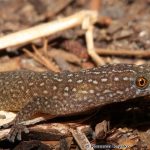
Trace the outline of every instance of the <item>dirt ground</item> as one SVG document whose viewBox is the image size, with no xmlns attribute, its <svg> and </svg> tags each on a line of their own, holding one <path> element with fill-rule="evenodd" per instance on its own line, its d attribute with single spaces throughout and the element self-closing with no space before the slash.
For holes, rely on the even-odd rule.
<svg viewBox="0 0 150 150">
<path fill-rule="evenodd" d="M 92 26 L 93 28 L 93 38 L 95 51 L 97 58 L 89 54 L 86 37 L 86 30 L 81 27 L 81 25 L 72 26 L 52 34 L 41 37 L 22 43 L 18 43 L 11 46 L 0 47 L 0 72 L 22 69 L 27 69 L 37 71 L 42 71 L 49 70 L 59 72 L 66 70 L 73 72 L 82 69 L 92 68 L 99 65 L 119 63 L 138 64 L 150 63 L 150 0 L 68 0 L 0 0 L 0 43 L 2 38 L 7 35 L 33 27 L 56 20 L 62 19 L 84 10 L 94 11 L 98 12 L 98 18 Z M 70 133 L 63 134 L 49 127 L 49 130 L 45 130 L 44 127 L 48 127 L 51 123 L 55 122 L 64 124 L 68 126 L 68 122 L 73 121 L 75 125 L 74 126 L 84 125 L 84 134 L 87 140 L 96 147 L 101 145 L 100 149 L 106 149 L 106 146 L 112 145 L 118 149 L 123 149 L 123 146 L 128 146 L 124 149 L 145 150 L 150 149 L 150 104 L 144 99 L 149 99 L 146 97 L 139 101 L 112 105 L 104 107 L 97 113 L 86 115 L 62 119 L 62 118 L 55 119 L 49 122 L 42 123 L 43 127 L 39 129 L 38 124 L 31 126 L 31 133 L 28 135 L 24 135 L 22 141 L 17 141 L 14 143 L 9 143 L 5 138 L 0 140 L 0 149 L 11 149 L 15 150 L 22 149 L 59 149 L 63 150 L 70 149 L 70 150 L 79 149 L 81 140 L 79 137 L 79 144 L 75 139 L 75 137 Z M 105 127 L 106 132 L 102 131 L 102 126 Z M 41 132 L 37 133 L 38 129 Z M 86 124 L 88 128 L 85 127 Z M 63 128 L 62 126 L 58 128 Z"/>
</svg>

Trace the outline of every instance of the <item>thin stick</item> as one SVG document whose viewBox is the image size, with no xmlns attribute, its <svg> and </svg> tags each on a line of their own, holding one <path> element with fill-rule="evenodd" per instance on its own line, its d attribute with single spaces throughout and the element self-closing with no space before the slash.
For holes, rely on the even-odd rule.
<svg viewBox="0 0 150 150">
<path fill-rule="evenodd" d="M 105 64 L 102 58 L 99 56 L 98 55 L 95 50 L 94 43 L 93 38 L 94 40 L 93 35 L 93 25 L 92 25 L 90 17 L 86 17 L 83 21 L 82 26 L 82 28 L 86 30 L 85 34 L 87 49 L 88 53 L 95 62 L 97 65 L 101 65 L 99 64 L 103 65 Z"/>
<path fill-rule="evenodd" d="M 109 55 L 124 56 L 128 56 L 132 57 L 130 56 L 141 57 L 148 57 L 146 58 L 150 57 L 150 50 L 122 50 L 124 49 L 120 50 L 113 50 L 107 49 L 109 50 L 105 49 L 97 48 L 96 51 L 99 55 Z"/>
<path fill-rule="evenodd" d="M 68 29 L 82 24 L 83 19 L 89 15 L 92 22 L 93 23 L 95 23 L 96 22 L 98 18 L 98 14 L 96 11 L 92 11 L 84 10 L 85 11 L 81 11 L 75 14 L 65 18 L 59 19 L 55 21 L 50 22 L 41 24 L 42 25 L 38 25 L 34 27 L 33 27 L 7 35 L 0 38 L 0 49 L 4 49 L 5 48 L 22 44 L 29 42 L 38 38 L 45 37 L 60 31 Z"/>
<path fill-rule="evenodd" d="M 43 65 L 50 70 L 55 71 L 53 72 L 57 72 L 60 70 L 54 66 L 50 61 L 43 56 L 42 55 L 39 51 L 38 52 L 34 46 L 32 46 L 34 50 L 35 54 L 32 53 L 25 48 L 23 50 L 27 55 L 31 57 L 38 62 Z"/>
</svg>

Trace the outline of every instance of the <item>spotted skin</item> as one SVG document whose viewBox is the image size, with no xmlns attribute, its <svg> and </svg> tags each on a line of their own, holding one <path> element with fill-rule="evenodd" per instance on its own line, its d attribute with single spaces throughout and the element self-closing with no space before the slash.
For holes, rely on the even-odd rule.
<svg viewBox="0 0 150 150">
<path fill-rule="evenodd" d="M 27 120 L 31 117 L 38 112 L 47 113 L 54 117 L 75 114 L 84 112 L 107 104 L 124 101 L 137 97 L 148 95 L 150 94 L 150 87 L 149 83 L 150 79 L 150 65 L 139 65 L 141 66 L 122 64 L 117 64 L 113 65 L 107 65 L 91 69 L 86 70 L 82 70 L 78 72 L 72 73 L 68 71 L 60 73 L 46 72 L 35 72 L 27 70 L 23 70 L 10 72 L 6 72 L 0 73 L 0 110 L 14 111 L 18 111 L 17 115 L 13 122 L 13 126 L 10 132 L 9 136 L 9 140 L 14 141 L 17 135 L 17 139 L 21 139 L 20 130 L 16 130 L 21 126 L 20 122 Z M 139 77 L 144 77 L 148 80 L 148 85 L 144 88 L 139 88 L 136 84 L 136 79 Z"/>
</svg>

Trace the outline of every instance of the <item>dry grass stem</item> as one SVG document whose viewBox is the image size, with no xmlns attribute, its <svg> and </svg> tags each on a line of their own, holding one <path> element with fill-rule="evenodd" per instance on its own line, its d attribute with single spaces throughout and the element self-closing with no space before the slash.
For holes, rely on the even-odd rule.
<svg viewBox="0 0 150 150">
<path fill-rule="evenodd" d="M 92 23 L 94 23 L 97 21 L 98 17 L 98 13 L 96 11 L 92 11 L 85 10 L 78 12 L 68 17 L 62 18 L 55 21 L 50 22 L 41 24 L 24 30 L 20 31 L 4 36 L 0 38 L 0 49 L 8 48 L 9 47 L 24 44 L 22 43 L 27 43 L 39 38 L 45 37 L 63 30 L 69 29 L 82 24 L 84 18 L 88 16 L 89 16 Z"/>
</svg>

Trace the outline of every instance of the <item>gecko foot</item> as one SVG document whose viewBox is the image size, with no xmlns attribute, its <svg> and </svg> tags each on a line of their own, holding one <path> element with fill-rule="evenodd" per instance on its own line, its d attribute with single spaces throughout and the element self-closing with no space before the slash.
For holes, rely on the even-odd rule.
<svg viewBox="0 0 150 150">
<path fill-rule="evenodd" d="M 13 125 L 14 122 L 12 121 L 10 122 L 0 126 L 0 129 L 4 128 L 2 129 L 4 129 L 8 128 Z"/>
<path fill-rule="evenodd" d="M 12 126 L 10 131 L 7 137 L 7 138 L 10 142 L 14 142 L 16 140 L 14 139 L 21 140 L 21 132 L 29 133 L 29 131 L 26 126 L 25 126 L 21 124 L 16 124 L 18 125 L 14 125 Z"/>
</svg>

